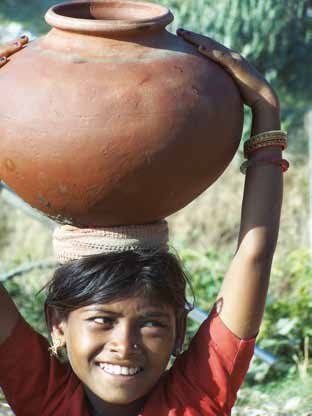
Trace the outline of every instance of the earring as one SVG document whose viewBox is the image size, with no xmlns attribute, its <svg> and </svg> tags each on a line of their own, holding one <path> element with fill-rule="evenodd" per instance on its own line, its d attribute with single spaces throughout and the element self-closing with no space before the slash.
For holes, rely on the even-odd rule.
<svg viewBox="0 0 312 416">
<path fill-rule="evenodd" d="M 53 343 L 52 346 L 49 347 L 48 350 L 50 352 L 50 356 L 53 357 L 53 356 L 57 358 L 58 358 L 59 350 L 59 349 L 63 347 L 61 340 L 57 339 L 54 341 L 53 339 Z"/>
</svg>

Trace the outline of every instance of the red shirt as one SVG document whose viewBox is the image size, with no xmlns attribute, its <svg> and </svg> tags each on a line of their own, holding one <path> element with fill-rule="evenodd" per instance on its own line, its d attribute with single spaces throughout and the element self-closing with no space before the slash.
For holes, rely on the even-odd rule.
<svg viewBox="0 0 312 416">
<path fill-rule="evenodd" d="M 172 368 L 164 374 L 150 394 L 141 416 L 222 416 L 229 415 L 236 399 L 237 392 L 246 374 L 254 351 L 255 339 L 242 340 L 235 336 L 223 323 L 215 311 L 213 311 L 192 340 L 189 350 L 177 358 Z M 17 416 L 90 416 L 82 383 L 76 376 L 68 363 L 63 364 L 54 358 L 50 358 L 48 341 L 32 329 L 24 320 L 20 319 L 12 334 L 0 347 L 0 384 L 10 405 Z"/>
</svg>

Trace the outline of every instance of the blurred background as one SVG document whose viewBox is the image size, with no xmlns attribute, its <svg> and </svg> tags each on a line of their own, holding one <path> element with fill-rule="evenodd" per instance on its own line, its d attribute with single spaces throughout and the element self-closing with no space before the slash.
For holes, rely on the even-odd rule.
<svg viewBox="0 0 312 416">
<path fill-rule="evenodd" d="M 247 378 L 232 415 L 260 416 L 265 415 L 312 415 L 312 309 L 312 284 L 311 249 L 309 231 L 309 129 L 308 115 L 312 108 L 312 0 L 188 0 L 157 0 L 162 4 L 169 7 L 175 15 L 175 20 L 168 30 L 175 31 L 177 27 L 183 27 L 209 36 L 242 53 L 272 84 L 278 93 L 282 107 L 283 128 L 289 132 L 289 146 L 285 157 L 291 161 L 291 168 L 285 176 L 285 200 L 283 209 L 279 242 L 273 266 L 272 281 L 264 320 L 257 344 L 277 357 L 277 362 L 273 366 L 257 358 L 253 361 Z M 186 208 L 169 218 L 172 241 L 190 274 L 197 297 L 197 306 L 208 312 L 218 292 L 224 273 L 235 250 L 240 218 L 240 205 L 243 189 L 243 177 L 238 171 L 243 156 L 240 150 L 228 170 L 213 186 Z M 5 285 L 17 303 L 26 319 L 40 332 L 47 335 L 42 310 L 43 294 L 35 295 L 50 277 L 53 270 L 49 265 L 52 260 L 51 229 L 10 204 L 8 195 L 3 191 L 0 195 L 0 276 L 6 279 Z M 0 42 L 10 41 L 23 33 L 33 38 L 43 35 L 49 30 L 43 18 L 45 12 L 57 0 L 0 0 Z M 0 393 L 0 415 L 12 414 Z M 244 138 L 248 138 L 251 116 L 247 110 L 245 116 Z M 190 320 L 188 339 L 192 336 L 198 325 Z"/>
</svg>

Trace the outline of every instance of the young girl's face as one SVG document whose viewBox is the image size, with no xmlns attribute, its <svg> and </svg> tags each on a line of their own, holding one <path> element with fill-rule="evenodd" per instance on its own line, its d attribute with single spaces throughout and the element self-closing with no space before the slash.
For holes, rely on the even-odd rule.
<svg viewBox="0 0 312 416">
<path fill-rule="evenodd" d="M 157 382 L 165 370 L 175 346 L 176 336 L 176 323 L 175 312 L 172 306 L 164 304 L 158 299 L 153 300 L 142 297 L 134 297 L 132 298 L 101 305 L 93 305 L 81 308 L 71 312 L 66 322 L 62 322 L 61 326 L 69 360 L 74 372 L 89 390 L 105 402 L 125 405 L 145 396 Z"/>
</svg>

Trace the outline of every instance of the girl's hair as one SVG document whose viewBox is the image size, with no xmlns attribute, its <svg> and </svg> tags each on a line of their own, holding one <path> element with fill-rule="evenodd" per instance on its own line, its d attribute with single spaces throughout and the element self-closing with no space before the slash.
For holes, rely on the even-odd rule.
<svg viewBox="0 0 312 416">
<path fill-rule="evenodd" d="M 73 310 L 92 304 L 103 304 L 124 299 L 129 297 L 142 296 L 160 299 L 162 302 L 172 305 L 177 312 L 188 313 L 192 308 L 192 304 L 186 298 L 186 287 L 188 283 L 191 289 L 189 280 L 181 265 L 180 261 L 174 254 L 159 252 L 126 251 L 121 253 L 100 254 L 90 256 L 68 263 L 57 268 L 51 280 L 45 287 L 47 291 L 47 297 L 45 303 L 45 312 L 48 325 L 47 310 L 50 307 L 57 309 L 60 318 L 66 320 Z"/>
</svg>

